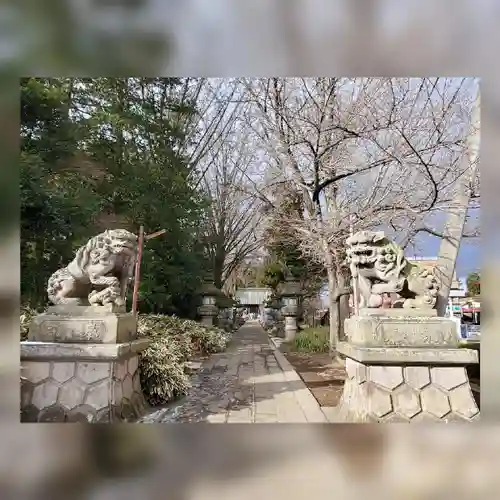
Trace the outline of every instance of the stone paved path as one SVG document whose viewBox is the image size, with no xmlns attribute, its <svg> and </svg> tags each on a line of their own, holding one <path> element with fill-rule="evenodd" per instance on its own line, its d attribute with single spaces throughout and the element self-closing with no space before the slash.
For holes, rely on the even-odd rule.
<svg viewBox="0 0 500 500">
<path fill-rule="evenodd" d="M 324 422 L 325 418 L 314 398 L 294 371 L 283 371 L 275 356 L 283 356 L 275 352 L 269 343 L 267 335 L 256 321 L 246 323 L 234 335 L 227 349 L 224 353 L 214 355 L 201 366 L 192 379 L 192 386 L 188 395 L 176 402 L 150 413 L 141 419 L 139 423 L 168 423 L 172 422 L 185 423 L 197 422 L 218 423 L 291 423 Z"/>
</svg>

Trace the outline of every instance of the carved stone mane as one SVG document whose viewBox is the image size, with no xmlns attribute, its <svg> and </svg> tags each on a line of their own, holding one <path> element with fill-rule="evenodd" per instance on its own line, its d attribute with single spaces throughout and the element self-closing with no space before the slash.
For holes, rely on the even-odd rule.
<svg viewBox="0 0 500 500">
<path fill-rule="evenodd" d="M 398 298 L 389 300 L 390 307 L 434 309 L 439 288 L 438 280 L 432 272 L 408 261 L 401 247 L 388 239 L 383 232 L 361 231 L 347 238 L 347 258 L 353 278 L 358 280 L 360 295 L 360 307 L 369 308 L 379 308 L 387 304 L 387 298 L 395 294 Z"/>
<path fill-rule="evenodd" d="M 53 304 L 98 305 L 113 304 L 120 306 L 124 304 L 128 282 L 132 277 L 137 251 L 138 238 L 135 234 L 123 229 L 115 229 L 106 231 L 92 238 L 76 252 L 75 258 L 65 267 L 56 271 L 48 280 L 47 290 L 48 298 Z"/>
</svg>

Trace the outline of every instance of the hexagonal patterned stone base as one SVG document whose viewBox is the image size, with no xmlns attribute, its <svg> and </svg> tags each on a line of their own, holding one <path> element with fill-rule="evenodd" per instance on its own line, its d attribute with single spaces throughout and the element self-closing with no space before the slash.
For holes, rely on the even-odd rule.
<svg viewBox="0 0 500 500">
<path fill-rule="evenodd" d="M 338 420 L 346 422 L 369 422 L 390 423 L 403 422 L 407 423 L 420 422 L 470 422 L 479 419 L 479 410 L 474 400 L 465 367 L 461 366 L 397 366 L 369 365 L 347 358 L 346 363 L 347 377 L 342 398 L 338 408 Z"/>
<path fill-rule="evenodd" d="M 22 361 L 22 373 L 26 380 L 21 383 L 21 422 L 110 422 L 133 421 L 144 413 L 146 405 L 141 389 L 137 353 L 129 353 L 126 359 L 102 360 L 58 360 Z"/>
</svg>

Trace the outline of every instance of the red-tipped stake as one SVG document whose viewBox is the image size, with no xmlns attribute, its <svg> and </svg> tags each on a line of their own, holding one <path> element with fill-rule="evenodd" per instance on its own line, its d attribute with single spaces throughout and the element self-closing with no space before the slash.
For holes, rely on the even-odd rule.
<svg viewBox="0 0 500 500">
<path fill-rule="evenodd" d="M 137 313 L 137 304 L 139 287 L 140 279 L 140 272 L 142 253 L 143 246 L 144 240 L 144 226 L 141 225 L 139 231 L 137 256 L 135 268 L 134 283 L 132 302 L 132 313 L 135 314 Z"/>
<path fill-rule="evenodd" d="M 144 226 L 141 225 L 139 230 L 138 245 L 137 258 L 135 268 L 134 283 L 132 303 L 132 313 L 137 315 L 137 308 L 138 296 L 140 281 L 140 271 L 142 256 L 144 242 L 161 235 L 165 233 L 167 229 L 163 229 L 154 233 L 148 235 L 144 235 Z"/>
</svg>

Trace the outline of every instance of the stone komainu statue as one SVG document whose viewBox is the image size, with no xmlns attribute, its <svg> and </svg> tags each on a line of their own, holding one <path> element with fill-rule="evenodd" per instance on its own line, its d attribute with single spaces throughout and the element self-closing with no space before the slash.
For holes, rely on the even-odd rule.
<svg viewBox="0 0 500 500">
<path fill-rule="evenodd" d="M 382 306 L 384 294 L 397 294 L 398 298 L 392 302 L 392 307 L 415 308 L 431 309 L 435 307 L 439 286 L 438 281 L 432 271 L 430 271 L 410 262 L 405 258 L 403 250 L 400 246 L 388 240 L 383 232 L 361 231 L 347 238 L 347 258 L 353 278 L 358 280 L 360 299 L 360 307 L 377 308 Z"/>
<path fill-rule="evenodd" d="M 92 238 L 76 252 L 75 258 L 65 267 L 56 271 L 48 280 L 47 291 L 49 300 L 54 304 L 97 305 L 114 304 L 118 306 L 125 304 L 125 296 L 128 283 L 132 278 L 137 253 L 138 239 L 136 235 L 123 229 L 115 229 L 106 231 Z"/>
</svg>

